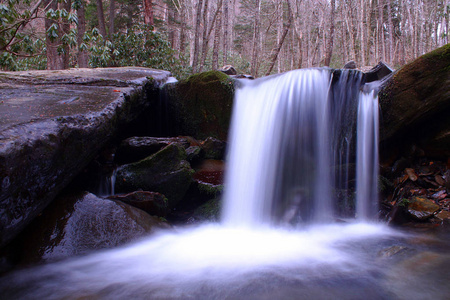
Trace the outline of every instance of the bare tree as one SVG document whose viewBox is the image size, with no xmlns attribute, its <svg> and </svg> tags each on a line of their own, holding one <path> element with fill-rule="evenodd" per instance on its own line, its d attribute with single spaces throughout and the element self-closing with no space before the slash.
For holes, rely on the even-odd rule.
<svg viewBox="0 0 450 300">
<path fill-rule="evenodd" d="M 329 66 L 331 61 L 334 40 L 335 22 L 335 0 L 331 0 L 330 22 L 330 28 L 329 32 L 330 36 L 329 36 L 324 64 L 325 66 Z"/>
</svg>

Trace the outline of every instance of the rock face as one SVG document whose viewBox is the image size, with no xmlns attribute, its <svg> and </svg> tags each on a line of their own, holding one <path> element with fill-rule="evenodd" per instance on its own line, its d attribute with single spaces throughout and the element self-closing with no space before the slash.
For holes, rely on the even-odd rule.
<svg viewBox="0 0 450 300">
<path fill-rule="evenodd" d="M 450 98 L 450 44 L 420 57 L 411 63 L 402 67 L 379 93 L 381 111 L 380 138 L 383 147 L 389 152 L 399 145 L 409 145 L 413 143 L 424 149 L 431 154 L 450 155 Z"/>
<path fill-rule="evenodd" d="M 153 155 L 135 163 L 124 165 L 118 168 L 116 182 L 116 191 L 120 193 L 132 192 L 141 189 L 147 191 L 159 192 L 165 195 L 169 202 L 169 207 L 172 208 L 178 204 L 188 189 L 192 181 L 192 176 L 194 172 L 186 160 L 186 152 L 184 148 L 177 144 L 170 144 Z"/>
<path fill-rule="evenodd" d="M 168 228 L 168 225 L 140 210 L 122 202 L 99 198 L 89 193 L 78 195 L 66 196 L 56 200 L 57 204 L 34 222 L 32 228 L 27 233 L 29 237 L 25 239 L 26 255 L 38 255 L 38 257 L 26 258 L 23 259 L 52 261 L 83 254 L 100 249 L 111 248 L 139 238 L 152 232 L 157 229 Z"/>
<path fill-rule="evenodd" d="M 172 84 L 168 84 L 163 87 L 163 93 L 167 96 L 162 102 L 165 107 L 167 120 L 161 123 L 169 123 L 173 127 L 168 134 L 173 136 L 184 135 L 188 135 L 198 139 L 204 139 L 210 136 L 226 141 L 230 121 L 234 89 L 233 79 L 222 72 L 218 71 L 210 71 L 193 75 L 186 80 Z"/>
<path fill-rule="evenodd" d="M 137 118 L 143 110 L 154 104 L 159 87 L 169 76 L 170 72 L 141 68 L 111 68 L 109 69 L 82 69 L 51 72 L 45 71 L 13 72 L 0 73 L 0 159 L 0 246 L 5 245 L 39 214 L 56 196 L 95 156 L 106 143 L 122 128 Z"/>
</svg>

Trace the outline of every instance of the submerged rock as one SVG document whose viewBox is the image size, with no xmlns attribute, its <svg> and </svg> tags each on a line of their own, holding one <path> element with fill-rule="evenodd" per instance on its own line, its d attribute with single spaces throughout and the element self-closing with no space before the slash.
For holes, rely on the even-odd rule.
<svg viewBox="0 0 450 300">
<path fill-rule="evenodd" d="M 184 148 L 177 144 L 170 144 L 153 155 L 135 163 L 124 165 L 117 169 L 116 188 L 117 193 L 127 193 L 139 190 L 158 192 L 163 194 L 168 198 L 170 208 L 175 207 L 183 197 L 191 184 L 194 171 L 186 160 L 186 152 Z"/>
</svg>

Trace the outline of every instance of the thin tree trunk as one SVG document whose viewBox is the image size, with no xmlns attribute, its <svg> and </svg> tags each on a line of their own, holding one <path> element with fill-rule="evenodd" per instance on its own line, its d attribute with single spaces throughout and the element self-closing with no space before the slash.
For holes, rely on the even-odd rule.
<svg viewBox="0 0 450 300">
<path fill-rule="evenodd" d="M 197 4 L 196 16 L 196 20 L 194 38 L 194 45 L 192 65 L 193 74 L 197 72 L 198 62 L 198 57 L 200 50 L 199 40 L 200 38 L 200 29 L 201 19 L 203 4 L 203 0 L 199 0 Z"/>
<path fill-rule="evenodd" d="M 223 26 L 224 30 L 223 39 L 223 65 L 227 65 L 227 57 L 229 49 L 229 45 L 228 41 L 229 37 L 229 33 L 228 29 L 229 25 L 229 0 L 224 0 L 223 5 Z"/>
<path fill-rule="evenodd" d="M 115 21 L 115 0 L 110 0 L 109 17 L 109 37 L 111 41 L 113 40 L 113 36 L 115 32 L 114 19 Z"/>
<path fill-rule="evenodd" d="M 389 49 L 388 60 L 387 60 L 391 65 L 393 62 L 393 60 L 395 56 L 394 49 L 394 32 L 393 28 L 392 17 L 391 0 L 386 0 L 387 4 L 387 13 L 389 41 Z"/>
<path fill-rule="evenodd" d="M 61 58 L 58 54 L 58 50 L 59 43 L 58 39 L 52 39 L 46 36 L 46 46 L 47 68 L 49 70 L 56 70 L 63 69 L 63 66 Z M 56 10 L 58 9 L 58 4 L 56 0 L 45 0 L 44 5 L 47 9 L 47 10 L 51 9 Z M 56 24 L 56 22 L 50 19 L 45 19 L 45 26 L 46 32 L 54 24 Z"/>
<path fill-rule="evenodd" d="M 335 24 L 334 19 L 335 21 L 335 0 L 331 0 L 331 4 L 330 21 L 330 36 L 328 42 L 324 64 L 326 66 L 330 66 L 331 59 L 332 55 L 334 39 Z"/>
<path fill-rule="evenodd" d="M 67 44 L 62 44 L 63 52 L 60 56 L 61 56 L 61 64 L 62 62 L 61 68 L 64 69 L 69 69 L 70 65 L 70 46 Z M 69 24 L 67 20 L 61 20 L 60 31 L 60 37 L 61 37 L 66 34 L 69 34 L 70 30 L 70 22 Z M 71 0 L 68 0 L 61 2 L 61 8 L 67 10 L 65 11 L 70 12 L 71 8 Z"/>
<path fill-rule="evenodd" d="M 77 55 L 78 65 L 79 68 L 87 68 L 88 66 L 88 54 L 87 52 L 82 50 L 81 46 L 83 42 L 83 38 L 86 30 L 85 9 L 85 3 L 84 1 L 80 1 L 80 5 L 77 11 L 78 18 L 77 29 L 77 37 L 78 51 Z"/>
<path fill-rule="evenodd" d="M 185 50 L 186 30 L 186 16 L 185 18 L 186 10 L 186 6 L 183 4 L 180 8 L 180 27 L 181 25 L 180 31 L 179 42 L 178 55 L 183 54 Z"/>
<path fill-rule="evenodd" d="M 260 37 L 260 26 L 261 6 L 261 2 L 260 0 L 256 0 L 255 8 L 256 10 L 255 14 L 254 29 L 252 41 L 252 45 L 251 66 L 251 74 L 255 77 L 257 77 L 258 71 L 257 62 L 259 47 L 258 48 Z"/>
<path fill-rule="evenodd" d="M 284 27 L 284 29 L 281 37 L 277 47 L 275 50 L 273 55 L 271 59 L 271 63 L 268 70 L 265 75 L 267 76 L 270 75 L 271 72 L 274 66 L 278 56 L 282 47 L 287 34 L 291 26 L 293 17 L 292 16 L 291 10 L 289 2 L 288 1 L 288 6 L 289 16 L 287 24 Z"/>
<path fill-rule="evenodd" d="M 97 8 L 98 26 L 99 31 L 101 35 L 105 38 L 106 38 L 106 30 L 104 14 L 103 5 L 102 0 L 96 0 Z"/>
<path fill-rule="evenodd" d="M 214 44 L 213 49 L 212 64 L 212 68 L 213 70 L 217 70 L 219 65 L 219 52 L 220 42 L 221 22 L 221 12 L 219 11 L 216 22 L 215 29 Z"/>
</svg>

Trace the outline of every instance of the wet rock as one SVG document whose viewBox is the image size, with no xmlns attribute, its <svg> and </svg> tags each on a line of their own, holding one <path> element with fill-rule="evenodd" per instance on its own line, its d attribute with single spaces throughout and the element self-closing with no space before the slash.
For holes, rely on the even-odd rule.
<svg viewBox="0 0 450 300">
<path fill-rule="evenodd" d="M 222 141 L 212 137 L 208 137 L 206 140 L 201 143 L 201 147 L 204 152 L 204 157 L 207 159 L 223 160 L 225 155 L 226 149 L 226 142 Z"/>
<path fill-rule="evenodd" d="M 237 75 L 237 72 L 235 68 L 231 65 L 226 65 L 222 67 L 219 71 L 220 71 L 228 75 Z"/>
<path fill-rule="evenodd" d="M 380 250 L 378 254 L 379 257 L 384 258 L 388 258 L 398 254 L 406 250 L 407 248 L 408 247 L 397 245 L 384 249 Z"/>
<path fill-rule="evenodd" d="M 193 163 L 195 163 L 202 159 L 204 155 L 204 152 L 203 152 L 201 147 L 199 146 L 191 146 L 186 149 L 187 158 L 186 158 L 188 162 Z"/>
<path fill-rule="evenodd" d="M 439 209 L 440 207 L 432 201 L 427 199 L 423 197 L 413 197 L 409 202 L 407 209 L 409 215 L 418 220 L 422 221 L 428 219 L 434 215 Z"/>
<path fill-rule="evenodd" d="M 120 163 L 126 163 L 135 162 L 145 158 L 155 153 L 160 150 L 164 147 L 170 144 L 175 143 L 185 148 L 189 148 L 190 144 L 187 138 L 181 137 L 166 138 L 152 137 L 131 137 L 121 142 L 117 150 L 116 157 L 116 161 Z"/>
<path fill-rule="evenodd" d="M 217 198 L 208 201 L 202 205 L 197 208 L 194 212 L 192 216 L 188 219 L 188 223 L 206 222 L 217 222 L 220 220 L 221 204 L 221 200 Z"/>
<path fill-rule="evenodd" d="M 0 247 L 13 239 L 21 231 L 93 160 L 102 148 L 124 127 L 136 120 L 142 112 L 154 103 L 153 97 L 159 92 L 159 84 L 165 81 L 170 73 L 146 68 L 112 68 L 108 69 L 86 69 L 50 71 L 4 72 L 0 75 L 0 97 L 3 101 L 0 114 Z"/>
<path fill-rule="evenodd" d="M 194 171 L 186 160 L 186 152 L 184 148 L 177 144 L 170 144 L 153 155 L 135 163 L 124 165 L 118 168 L 116 180 L 116 191 L 119 193 L 129 193 L 141 189 L 141 190 L 157 192 L 164 194 L 168 198 L 170 208 L 175 207 L 183 197 L 191 184 Z"/>
<path fill-rule="evenodd" d="M 448 271 L 450 267 L 450 256 L 447 254 L 442 254 L 429 251 L 418 253 L 411 257 L 408 257 L 398 263 L 388 267 L 384 287 L 382 287 L 392 295 L 388 298 L 399 299 L 446 299 L 450 293 L 450 287 L 448 284 Z"/>
<path fill-rule="evenodd" d="M 25 233 L 23 248 L 16 251 L 23 251 L 23 262 L 33 262 L 41 260 L 52 261 L 88 253 L 95 250 L 115 247 L 140 238 L 162 228 L 169 228 L 167 224 L 143 211 L 122 202 L 99 198 L 89 192 L 77 195 L 63 196 L 55 200 L 55 204 L 41 215 Z"/>
<path fill-rule="evenodd" d="M 344 65 L 343 69 L 356 69 L 357 67 L 357 65 L 355 61 L 352 60 L 348 62 Z"/>
<path fill-rule="evenodd" d="M 239 74 L 237 75 L 230 75 L 231 78 L 240 79 L 247 79 L 251 80 L 255 79 L 252 75 L 244 74 Z"/>
<path fill-rule="evenodd" d="M 199 139 L 205 139 L 210 136 L 226 141 L 231 117 L 231 113 L 234 91 L 234 80 L 222 72 L 218 71 L 211 71 L 192 75 L 187 79 L 174 84 L 168 84 L 163 87 L 163 92 L 168 96 L 164 103 L 167 106 L 169 122 L 173 125 L 173 131 L 170 135 L 187 135 Z"/>
<path fill-rule="evenodd" d="M 394 70 L 385 63 L 380 61 L 377 65 L 370 70 L 366 72 L 365 73 L 365 78 L 366 82 L 369 82 L 378 81 L 382 79 L 391 74 Z"/>
<path fill-rule="evenodd" d="M 436 217 L 442 221 L 447 220 L 447 221 L 450 220 L 450 212 L 448 211 L 442 211 L 437 214 L 436 213 Z"/>
<path fill-rule="evenodd" d="M 132 193 L 109 196 L 108 199 L 113 200 L 118 200 L 132 206 L 140 209 L 146 212 L 151 215 L 162 217 L 166 217 L 169 211 L 168 202 L 167 198 L 163 195 L 159 193 L 155 192 L 141 191 L 132 192 Z"/>
</svg>

